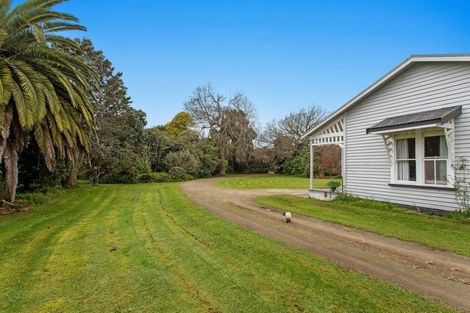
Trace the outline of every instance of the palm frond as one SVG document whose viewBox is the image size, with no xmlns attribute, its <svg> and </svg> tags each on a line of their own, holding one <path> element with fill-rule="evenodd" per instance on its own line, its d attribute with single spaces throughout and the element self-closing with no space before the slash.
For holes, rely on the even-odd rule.
<svg viewBox="0 0 470 313">
<path fill-rule="evenodd" d="M 12 9 L 9 0 L 0 0 L 0 155 L 0 160 L 4 163 L 6 171 L 5 178 L 9 198 L 14 199 L 18 174 L 17 169 L 18 155 L 28 142 L 27 137 L 32 135 L 44 158 L 49 169 L 53 168 L 57 155 L 67 158 L 72 163 L 77 159 L 80 153 L 89 151 L 91 143 L 90 137 L 94 130 L 94 109 L 91 102 L 92 90 L 97 84 L 97 73 L 79 57 L 82 53 L 80 45 L 75 41 L 60 35 L 64 31 L 85 29 L 74 15 L 52 10 L 55 6 L 65 0 L 26 0 Z"/>
</svg>

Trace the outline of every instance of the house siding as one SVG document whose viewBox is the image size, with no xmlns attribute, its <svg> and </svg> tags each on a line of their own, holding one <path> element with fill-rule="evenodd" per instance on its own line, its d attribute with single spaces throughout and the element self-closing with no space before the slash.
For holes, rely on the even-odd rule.
<svg viewBox="0 0 470 313">
<path fill-rule="evenodd" d="M 390 173 L 390 163 L 382 137 L 374 134 L 366 134 L 366 129 L 388 117 L 431 110 L 445 107 L 461 105 L 463 110 L 461 115 L 455 120 L 455 155 L 457 159 L 463 157 L 470 158 L 470 62 L 458 62 L 452 63 L 446 62 L 438 63 L 418 63 L 411 66 L 364 99 L 352 106 L 347 112 L 346 151 L 346 170 L 347 192 L 363 197 L 411 206 L 451 211 L 458 208 L 453 190 L 422 189 L 407 187 L 399 187 L 389 186 L 391 180 Z"/>
</svg>

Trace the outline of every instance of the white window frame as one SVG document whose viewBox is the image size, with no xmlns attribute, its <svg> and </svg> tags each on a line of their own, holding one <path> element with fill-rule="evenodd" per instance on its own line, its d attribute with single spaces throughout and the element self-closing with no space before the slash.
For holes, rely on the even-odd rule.
<svg viewBox="0 0 470 313">
<path fill-rule="evenodd" d="M 454 161 L 453 158 L 453 142 L 449 142 L 449 137 L 445 128 L 433 127 L 434 128 L 425 129 L 421 128 L 417 129 L 391 133 L 385 135 L 384 140 L 387 147 L 387 144 L 393 148 L 388 148 L 391 165 L 390 175 L 391 179 L 390 183 L 393 184 L 432 187 L 453 187 L 453 172 L 452 165 Z M 416 173 L 416 181 L 408 181 L 398 180 L 397 163 L 399 161 L 407 161 L 404 159 L 397 159 L 396 139 L 408 139 L 410 138 L 415 138 L 415 151 Z M 425 160 L 445 160 L 447 163 L 447 175 L 448 179 L 446 184 L 426 184 L 425 179 Z M 448 153 L 447 158 L 441 158 L 437 159 L 431 158 L 426 159 L 424 156 L 424 137 L 445 136 L 447 145 Z"/>
<path fill-rule="evenodd" d="M 423 168 L 423 181 L 424 185 L 431 186 L 445 186 L 449 185 L 449 181 L 448 177 L 451 172 L 451 165 L 449 161 L 449 157 L 450 151 L 449 153 L 450 148 L 446 138 L 447 149 L 447 155 L 445 158 L 441 157 L 426 157 L 424 153 L 425 146 L 425 138 L 429 137 L 444 136 L 446 139 L 445 132 L 442 130 L 424 130 L 423 133 L 423 160 L 422 164 Z M 437 161 L 446 161 L 446 184 L 437 184 Z M 426 183 L 425 174 L 425 162 L 431 162 L 431 160 L 434 164 L 434 183 Z"/>
<path fill-rule="evenodd" d="M 395 145 L 394 154 L 394 169 L 395 181 L 401 184 L 416 184 L 418 181 L 418 177 L 417 168 L 418 170 L 417 147 L 415 134 L 411 133 L 406 133 L 404 134 L 396 135 L 394 141 Z M 400 159 L 397 157 L 398 151 L 396 143 L 399 140 L 405 140 L 407 139 L 415 139 L 415 158 L 413 159 Z M 415 172 L 416 179 L 415 181 L 407 180 L 399 180 L 398 177 L 398 162 L 402 162 L 400 161 L 413 161 L 415 162 L 415 166 L 416 174 Z"/>
</svg>

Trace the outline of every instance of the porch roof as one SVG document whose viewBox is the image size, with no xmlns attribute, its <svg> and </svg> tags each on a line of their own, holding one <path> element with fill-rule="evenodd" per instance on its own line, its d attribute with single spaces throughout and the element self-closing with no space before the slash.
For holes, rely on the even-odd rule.
<svg viewBox="0 0 470 313">
<path fill-rule="evenodd" d="M 453 119 L 461 114 L 462 110 L 462 106 L 455 106 L 427 111 L 391 117 L 387 118 L 376 124 L 366 130 L 367 133 L 374 133 L 405 129 L 410 128 L 430 126 L 437 125 L 441 125 Z"/>
</svg>

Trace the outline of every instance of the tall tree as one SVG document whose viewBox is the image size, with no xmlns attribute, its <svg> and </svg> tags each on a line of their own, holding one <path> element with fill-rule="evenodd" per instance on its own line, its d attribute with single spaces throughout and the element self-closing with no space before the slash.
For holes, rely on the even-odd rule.
<svg viewBox="0 0 470 313">
<path fill-rule="evenodd" d="M 96 76 L 93 70 L 76 56 L 57 47 L 61 45 L 73 51 L 80 51 L 80 46 L 75 42 L 57 33 L 70 30 L 86 30 L 83 26 L 79 25 L 76 17 L 65 13 L 54 11 L 53 8 L 64 0 L 28 0 L 12 8 L 9 0 L 0 1 L 0 121 L 2 128 L 0 135 L 0 157 L 6 169 L 5 180 L 8 200 L 14 202 L 18 178 L 18 156 L 28 143 L 28 136 L 33 136 L 48 168 L 53 169 L 57 154 L 71 162 L 76 162 L 81 151 L 88 152 L 90 147 L 90 134 L 94 124 L 93 107 L 90 100 L 90 83 Z"/>
<path fill-rule="evenodd" d="M 95 179 L 99 179 L 103 175 L 118 173 L 124 175 L 135 175 L 135 172 L 143 171 L 149 166 L 146 145 L 146 115 L 143 111 L 134 109 L 131 105 L 132 101 L 127 93 L 127 89 L 122 78 L 122 72 L 116 72 L 110 60 L 105 57 L 102 51 L 95 49 L 92 42 L 88 39 L 74 40 L 81 48 L 78 56 L 98 73 L 98 84 L 92 89 L 93 94 L 92 103 L 94 108 L 96 121 L 96 132 L 97 136 L 90 153 L 89 163 Z"/>
<path fill-rule="evenodd" d="M 306 142 L 301 139 L 302 135 L 322 121 L 326 116 L 326 111 L 318 106 L 314 105 L 306 109 L 302 109 L 296 112 L 292 112 L 285 117 L 278 121 L 274 120 L 268 123 L 264 131 L 261 135 L 259 140 L 264 145 L 273 149 L 272 157 L 273 159 L 273 163 L 279 167 L 281 167 L 286 160 L 288 158 L 299 155 L 306 146 Z"/>
<path fill-rule="evenodd" d="M 236 109 L 227 109 L 225 116 L 227 127 L 227 133 L 229 141 L 229 147 L 228 151 L 229 161 L 232 168 L 236 172 L 242 169 L 242 167 L 246 167 L 254 150 L 254 143 L 253 143 L 257 136 L 256 132 L 249 117 L 244 110 Z"/>
<path fill-rule="evenodd" d="M 193 95 L 185 104 L 185 108 L 199 125 L 203 131 L 207 131 L 218 149 L 219 157 L 219 174 L 223 176 L 226 172 L 228 154 L 231 148 L 230 143 L 230 136 L 231 124 L 228 115 L 235 111 L 243 112 L 244 116 L 249 120 L 254 119 L 255 109 L 254 105 L 250 102 L 246 96 L 239 92 L 229 98 L 216 92 L 209 83 L 207 86 L 199 87 L 194 91 Z"/>
<path fill-rule="evenodd" d="M 304 109 L 300 109 L 299 111 L 290 113 L 285 117 L 278 121 L 274 120 L 267 124 L 263 137 L 264 142 L 272 144 L 281 137 L 289 139 L 296 149 L 300 148 L 303 143 L 301 139 L 302 135 L 320 123 L 325 118 L 327 114 L 325 110 L 319 106 L 314 105 Z"/>
<path fill-rule="evenodd" d="M 148 153 L 151 169 L 152 171 L 156 172 L 164 170 L 164 164 L 163 160 L 166 155 L 170 150 L 174 144 L 174 139 L 168 134 L 163 126 L 159 126 L 146 129 L 146 136 Z"/>
</svg>

